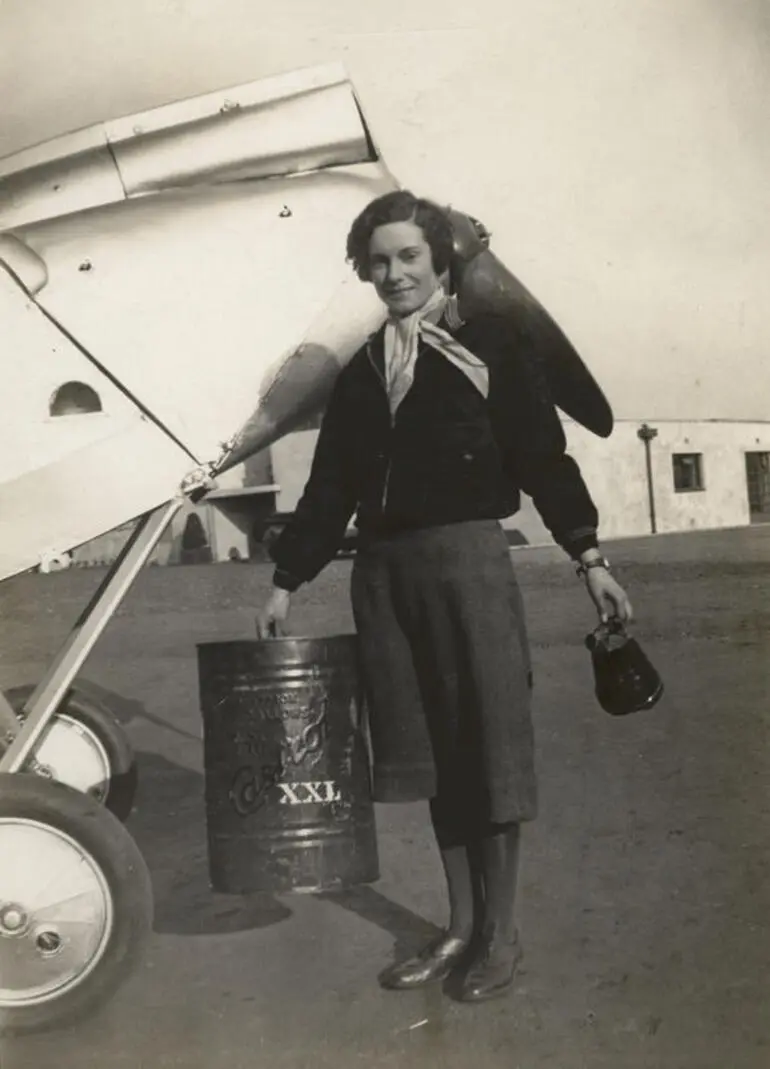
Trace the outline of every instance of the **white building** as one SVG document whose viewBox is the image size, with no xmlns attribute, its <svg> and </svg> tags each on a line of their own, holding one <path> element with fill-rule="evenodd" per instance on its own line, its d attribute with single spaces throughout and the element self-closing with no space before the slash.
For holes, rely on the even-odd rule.
<svg viewBox="0 0 770 1069">
<path fill-rule="evenodd" d="M 753 522 L 770 521 L 770 422 L 743 422 L 719 420 L 680 421 L 651 419 L 647 421 L 619 420 L 609 440 L 600 440 L 573 423 L 566 426 L 570 451 L 579 463 L 599 509 L 604 538 L 634 536 L 652 533 L 741 526 Z"/>
</svg>

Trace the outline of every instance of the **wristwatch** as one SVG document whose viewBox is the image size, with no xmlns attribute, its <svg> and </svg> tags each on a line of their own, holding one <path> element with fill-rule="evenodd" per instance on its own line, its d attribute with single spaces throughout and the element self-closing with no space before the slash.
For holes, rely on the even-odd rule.
<svg viewBox="0 0 770 1069">
<path fill-rule="evenodd" d="M 601 556 L 592 559 L 587 562 L 581 562 L 576 565 L 576 574 L 580 577 L 585 576 L 590 569 L 601 567 L 608 571 L 611 571 L 610 563 L 605 557 Z"/>
</svg>

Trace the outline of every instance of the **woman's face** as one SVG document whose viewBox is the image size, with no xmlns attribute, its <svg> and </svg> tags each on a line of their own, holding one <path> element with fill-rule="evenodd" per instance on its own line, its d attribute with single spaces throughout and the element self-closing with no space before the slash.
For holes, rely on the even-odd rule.
<svg viewBox="0 0 770 1069">
<path fill-rule="evenodd" d="M 408 315 L 422 307 L 440 283 L 434 269 L 432 253 L 421 228 L 411 220 L 386 224 L 378 227 L 372 233 L 369 246 L 369 263 L 371 278 L 377 293 L 394 316 L 401 317 Z"/>
</svg>

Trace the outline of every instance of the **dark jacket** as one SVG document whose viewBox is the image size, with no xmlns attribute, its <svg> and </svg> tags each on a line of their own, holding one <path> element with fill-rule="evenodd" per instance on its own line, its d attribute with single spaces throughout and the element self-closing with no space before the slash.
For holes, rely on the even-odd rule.
<svg viewBox="0 0 770 1069">
<path fill-rule="evenodd" d="M 520 506 L 520 489 L 528 493 L 555 540 L 574 558 L 597 543 L 597 513 L 575 461 L 567 454 L 563 428 L 549 391 L 543 368 L 531 351 L 526 336 L 515 332 L 509 320 L 493 316 L 477 317 L 454 333 L 458 341 L 488 365 L 490 395 L 485 399 L 456 365 L 426 344 L 421 345 L 412 386 L 392 420 L 386 391 L 382 329 L 374 335 L 341 372 L 324 416 L 307 485 L 293 517 L 270 551 L 277 566 L 274 583 L 290 591 L 315 577 L 336 554 L 354 511 L 361 544 L 388 533 L 477 519 L 499 519 L 514 514 Z"/>
</svg>

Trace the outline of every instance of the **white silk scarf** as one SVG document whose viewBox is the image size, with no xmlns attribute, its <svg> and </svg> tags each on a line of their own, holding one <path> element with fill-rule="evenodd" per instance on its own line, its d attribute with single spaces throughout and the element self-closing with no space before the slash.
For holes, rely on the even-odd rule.
<svg viewBox="0 0 770 1069">
<path fill-rule="evenodd" d="M 420 341 L 424 341 L 443 355 L 464 373 L 478 391 L 486 398 L 489 391 L 488 370 L 486 365 L 462 345 L 447 331 L 437 325 L 443 316 L 451 330 L 463 325 L 457 307 L 457 299 L 446 294 L 442 288 L 437 288 L 421 308 L 402 318 L 390 317 L 385 324 L 384 342 L 385 374 L 392 416 L 412 386 Z"/>
</svg>

